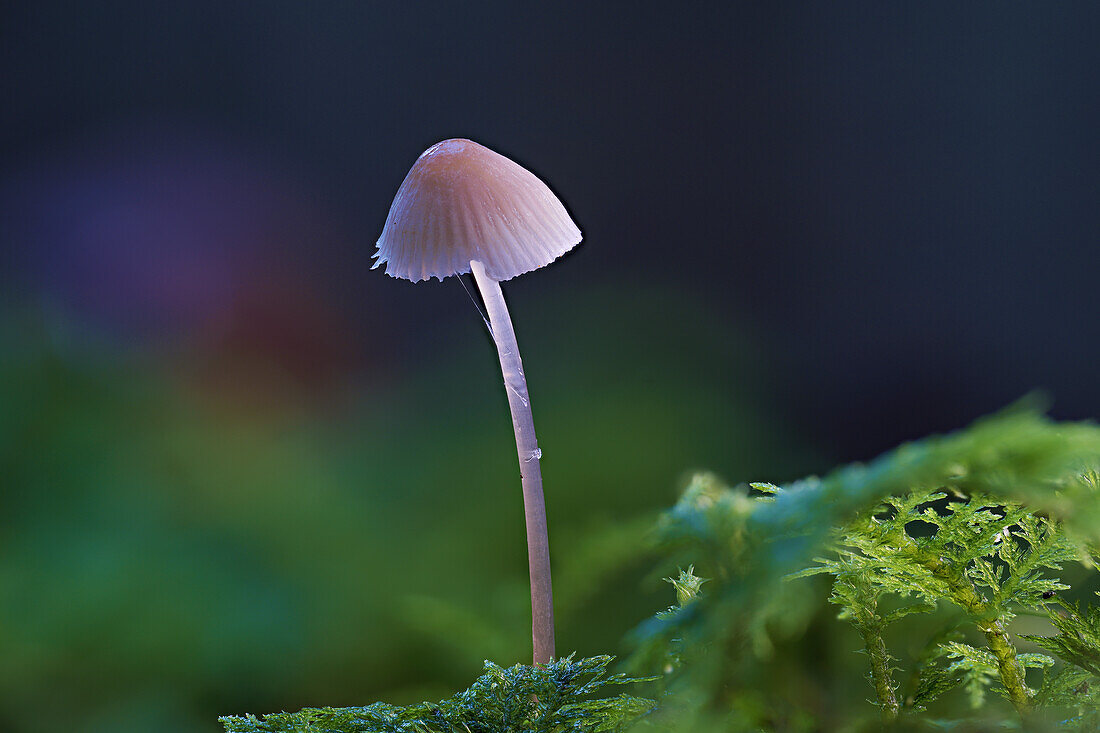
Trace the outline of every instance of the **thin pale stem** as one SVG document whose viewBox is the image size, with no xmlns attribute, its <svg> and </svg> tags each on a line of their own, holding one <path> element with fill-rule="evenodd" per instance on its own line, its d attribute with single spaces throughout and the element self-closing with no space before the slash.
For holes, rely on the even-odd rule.
<svg viewBox="0 0 1100 733">
<path fill-rule="evenodd" d="M 538 448 L 526 381 L 512 323 L 499 283 L 487 275 L 480 261 L 471 261 L 471 269 L 485 305 L 502 370 L 515 434 L 521 477 L 526 521 L 532 606 L 533 661 L 536 665 L 547 664 L 554 656 L 554 630 L 552 589 L 547 524 L 540 466 L 541 452 Z"/>
</svg>

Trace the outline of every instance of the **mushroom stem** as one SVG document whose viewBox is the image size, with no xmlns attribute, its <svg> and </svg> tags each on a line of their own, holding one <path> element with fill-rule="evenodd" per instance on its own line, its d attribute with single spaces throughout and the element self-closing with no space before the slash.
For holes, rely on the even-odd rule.
<svg viewBox="0 0 1100 733">
<path fill-rule="evenodd" d="M 537 442 L 526 381 L 511 319 L 498 281 L 488 276 L 482 263 L 475 260 L 469 264 L 487 311 L 503 374 L 514 430 L 521 474 L 526 523 L 532 607 L 533 663 L 542 666 L 554 658 L 554 634 L 553 605 L 547 524 L 539 459 L 541 455 Z"/>
</svg>

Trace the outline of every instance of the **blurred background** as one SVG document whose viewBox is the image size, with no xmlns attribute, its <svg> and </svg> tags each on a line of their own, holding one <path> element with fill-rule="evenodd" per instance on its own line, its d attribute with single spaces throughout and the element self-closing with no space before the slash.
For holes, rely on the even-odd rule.
<svg viewBox="0 0 1100 733">
<path fill-rule="evenodd" d="M 420 151 L 444 137 L 470 137 L 528 166 L 560 193 L 586 236 L 582 246 L 551 267 L 507 283 L 543 450 L 562 651 L 619 653 L 624 633 L 672 600 L 672 590 L 651 578 L 641 539 L 655 510 L 672 502 L 692 469 L 709 468 L 728 480 L 787 480 L 965 423 L 1038 387 L 1051 393 L 1058 418 L 1100 414 L 1096 297 L 1100 105 L 1097 7 L 927 3 L 890 13 L 877 3 L 660 4 L 230 3 L 5 3 L 0 30 L 0 731 L 217 731 L 216 715 L 445 696 L 474 678 L 485 657 L 509 665 L 530 654 L 526 566 L 517 464 L 496 358 L 480 318 L 456 279 L 415 285 L 368 269 L 393 194 Z"/>
</svg>

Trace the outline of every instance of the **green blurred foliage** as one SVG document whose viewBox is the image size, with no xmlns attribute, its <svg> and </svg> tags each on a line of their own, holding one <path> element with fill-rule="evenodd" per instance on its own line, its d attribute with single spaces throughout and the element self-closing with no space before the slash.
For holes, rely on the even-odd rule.
<svg viewBox="0 0 1100 733">
<path fill-rule="evenodd" d="M 1061 600 L 1062 596 L 1095 604 L 1097 544 L 1100 540 L 1100 494 L 1095 466 L 1100 465 L 1100 427 L 1090 423 L 1054 423 L 1023 403 L 964 430 L 905 445 L 867 464 L 856 464 L 782 486 L 758 483 L 729 487 L 711 475 L 699 474 L 675 506 L 661 517 L 655 538 L 665 558 L 658 572 L 691 565 L 676 580 L 681 602 L 637 628 L 631 669 L 639 674 L 663 673 L 657 690 L 664 729 L 711 731 L 877 730 L 885 717 L 906 730 L 1020 728 L 1020 711 L 1032 729 L 1091 728 L 1100 713 L 1095 698 L 1100 649 L 1096 614 Z M 797 578 L 825 572 L 831 576 L 829 585 Z M 987 687 L 1012 698 L 1012 703 L 984 694 Z M 842 606 L 839 623 L 827 601 Z"/>
<path fill-rule="evenodd" d="M 752 483 L 729 487 L 711 474 L 698 473 L 675 505 L 660 516 L 648 540 L 662 558 L 657 570 L 680 566 L 679 572 L 663 579 L 674 587 L 676 603 L 635 630 L 629 669 L 641 676 L 627 697 L 567 705 L 568 722 L 558 715 L 562 692 L 554 681 L 561 674 L 572 681 L 572 657 L 545 668 L 517 667 L 504 671 L 494 665 L 468 689 L 440 702 L 398 707 L 385 704 L 222 719 L 229 731 L 324 731 L 355 733 L 468 730 L 495 733 L 534 730 L 617 730 L 675 732 L 938 730 L 1094 730 L 1100 718 L 1100 607 L 1094 603 L 1100 502 L 1100 427 L 1090 423 L 1054 423 L 1025 401 L 968 429 L 907 444 L 872 461 L 786 484 Z M 606 657 L 582 660 L 578 666 L 606 666 Z M 657 705 L 636 696 L 650 692 Z"/>
<path fill-rule="evenodd" d="M 111 346 L 62 318 L 9 308 L 0 325 L 0 729 L 29 733 L 60 731 L 214 731 L 220 713 L 439 698 L 465 686 L 487 657 L 506 665 L 528 658 L 530 638 L 522 512 L 516 456 L 496 358 L 471 307 L 468 329 L 440 338 L 423 364 L 347 384 L 325 404 L 280 394 L 260 409 L 238 397 L 265 387 L 255 369 L 225 368 L 232 380 L 213 388 L 193 376 L 193 354 Z M 658 291 L 643 298 L 607 292 L 516 315 L 543 450 L 561 651 L 607 652 L 655 606 L 657 584 L 640 585 L 653 561 L 644 533 L 686 469 L 709 464 L 733 475 L 791 473 L 809 461 L 767 416 L 765 368 L 750 341 L 707 319 L 702 308 Z"/>
</svg>

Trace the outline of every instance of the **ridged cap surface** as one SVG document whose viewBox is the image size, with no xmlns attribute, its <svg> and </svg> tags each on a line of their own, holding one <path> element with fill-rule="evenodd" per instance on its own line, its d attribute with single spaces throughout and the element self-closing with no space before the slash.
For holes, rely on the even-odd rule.
<svg viewBox="0 0 1100 733">
<path fill-rule="evenodd" d="M 394 199 L 377 246 L 375 268 L 385 264 L 386 275 L 418 281 L 470 272 L 470 260 L 481 260 L 489 276 L 500 282 L 549 264 L 581 242 L 582 235 L 559 200 L 541 180 L 517 163 L 468 139 L 452 139 L 437 143 L 421 154 L 402 183 Z"/>
</svg>

